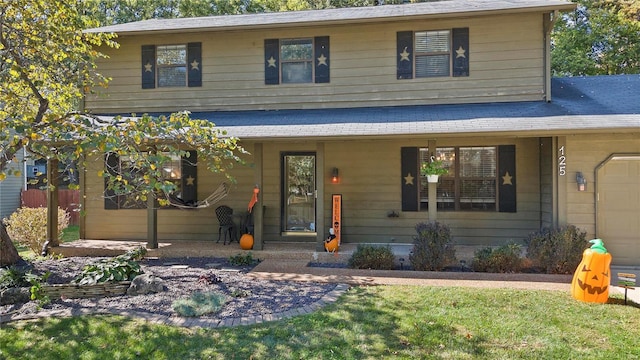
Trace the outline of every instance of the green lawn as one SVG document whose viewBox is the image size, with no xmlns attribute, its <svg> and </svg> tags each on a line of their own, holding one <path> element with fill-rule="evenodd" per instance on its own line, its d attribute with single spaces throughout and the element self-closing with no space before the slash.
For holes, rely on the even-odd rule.
<svg viewBox="0 0 640 360">
<path fill-rule="evenodd" d="M 113 316 L 87 316 L 69 319 L 51 319 L 5 324 L 0 331 L 0 359 L 304 359 L 640 359 L 640 308 L 622 305 L 621 299 L 613 299 L 611 304 L 594 304 L 575 301 L 565 292 L 399 286 L 353 287 L 335 303 L 313 314 L 295 317 L 288 320 L 252 326 L 221 329 L 189 329 L 149 324 L 139 320 Z"/>
</svg>

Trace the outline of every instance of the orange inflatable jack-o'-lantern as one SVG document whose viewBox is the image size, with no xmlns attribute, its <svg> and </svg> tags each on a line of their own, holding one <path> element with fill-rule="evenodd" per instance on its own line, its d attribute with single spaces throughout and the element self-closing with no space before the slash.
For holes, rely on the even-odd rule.
<svg viewBox="0 0 640 360">
<path fill-rule="evenodd" d="M 254 238 L 252 234 L 247 233 L 242 235 L 239 241 L 239 244 L 242 250 L 250 250 L 253 248 L 254 242 Z"/>
<path fill-rule="evenodd" d="M 575 299 L 587 302 L 607 303 L 609 296 L 610 274 L 610 264 L 613 257 L 607 251 L 600 239 L 589 240 L 593 245 L 588 249 L 583 252 L 582 260 L 575 272 L 571 286 L 572 295 Z"/>
</svg>

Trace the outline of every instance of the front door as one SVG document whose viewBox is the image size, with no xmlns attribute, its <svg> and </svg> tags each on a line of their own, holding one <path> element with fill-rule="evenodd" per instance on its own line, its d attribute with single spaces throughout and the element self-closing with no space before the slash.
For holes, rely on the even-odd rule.
<svg viewBox="0 0 640 360">
<path fill-rule="evenodd" d="M 315 235 L 316 231 L 316 154 L 313 152 L 298 152 L 294 153 L 284 153 L 282 156 L 282 177 L 283 181 L 282 198 L 282 231 L 284 235 Z"/>
</svg>

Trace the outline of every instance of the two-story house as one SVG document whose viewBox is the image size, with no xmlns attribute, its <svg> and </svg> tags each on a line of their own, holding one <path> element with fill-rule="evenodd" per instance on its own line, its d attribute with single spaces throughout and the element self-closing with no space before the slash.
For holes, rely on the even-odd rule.
<svg viewBox="0 0 640 360">
<path fill-rule="evenodd" d="M 86 98 L 86 109 L 96 114 L 164 113 L 189 109 L 194 118 L 208 119 L 238 138 L 251 154 L 246 160 L 253 165 L 232 170 L 237 182 L 224 203 L 239 211 L 245 210 L 256 183 L 261 190 L 255 221 L 256 248 L 277 242 L 315 242 L 320 250 L 330 228 L 336 223 L 342 243 L 412 243 L 416 223 L 435 219 L 450 226 L 457 245 L 475 247 L 520 242 L 530 233 L 544 227 L 574 224 L 593 237 L 602 237 L 619 265 L 640 263 L 640 82 L 639 76 L 550 79 L 550 32 L 559 14 L 576 6 L 565 0 L 446 0 L 421 3 L 355 8 L 143 21 L 88 30 L 118 33 L 119 49 L 104 49 L 110 58 L 99 63 L 100 72 L 113 78 L 108 89 Z M 103 199 L 104 181 L 97 174 L 105 160 L 97 158 L 83 180 L 85 216 L 81 236 L 88 239 L 147 239 L 146 211 L 128 203 Z M 158 237 L 160 241 L 217 240 L 218 225 L 212 208 L 192 210 L 160 209 L 158 213 Z M 194 174 L 193 178 L 175 170 L 176 181 L 203 199 L 224 180 L 207 172 L 203 166 L 187 170 L 177 158 L 173 168 Z M 431 158 L 442 160 L 449 172 L 430 184 L 418 169 Z"/>
</svg>

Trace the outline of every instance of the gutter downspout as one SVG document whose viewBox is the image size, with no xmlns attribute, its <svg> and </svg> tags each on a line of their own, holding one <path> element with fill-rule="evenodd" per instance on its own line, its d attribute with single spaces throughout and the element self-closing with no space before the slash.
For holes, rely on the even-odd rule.
<svg viewBox="0 0 640 360">
<path fill-rule="evenodd" d="M 544 32 L 544 82 L 545 82 L 544 86 L 545 102 L 551 102 L 551 66 L 550 43 L 551 43 L 550 34 L 553 29 L 557 19 L 560 13 L 556 10 L 552 13 L 548 13 L 548 16 L 544 16 L 543 22 Z"/>
</svg>

